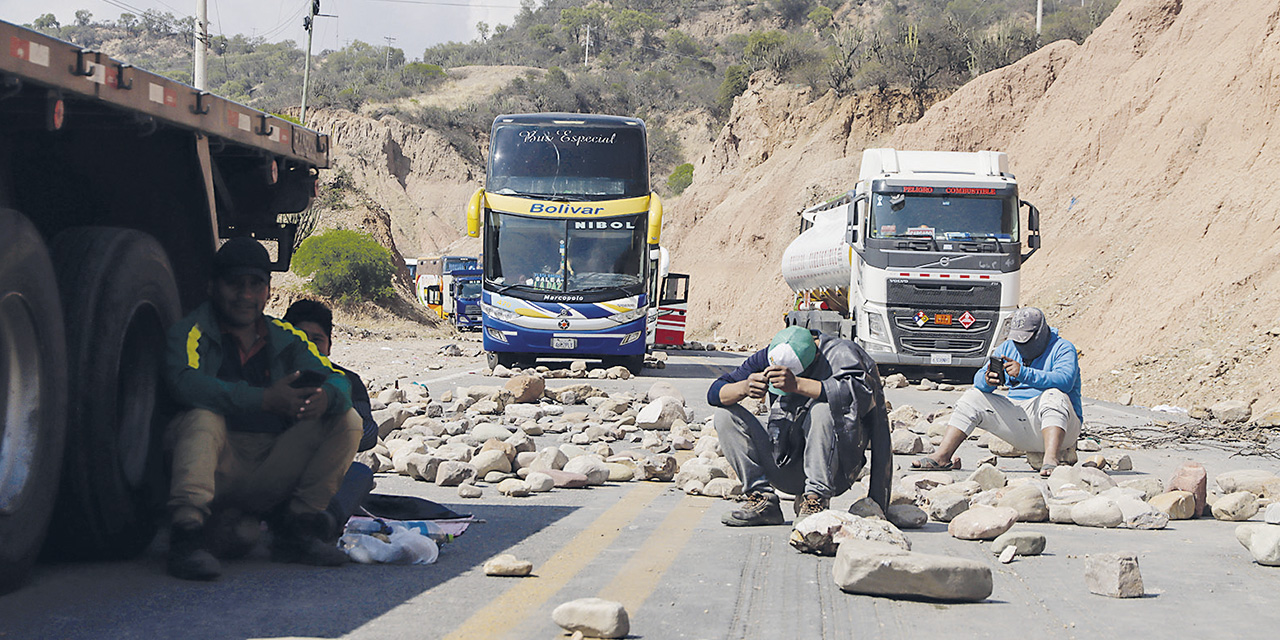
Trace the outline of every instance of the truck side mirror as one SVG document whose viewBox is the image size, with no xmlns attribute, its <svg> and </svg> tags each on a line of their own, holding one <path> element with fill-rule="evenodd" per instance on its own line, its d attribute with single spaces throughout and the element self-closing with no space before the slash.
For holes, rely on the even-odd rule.
<svg viewBox="0 0 1280 640">
<path fill-rule="evenodd" d="M 845 236 L 845 244 L 854 245 L 858 243 L 860 214 L 859 213 L 859 204 L 867 202 L 869 197 L 864 194 L 853 197 L 848 208 L 847 214 Z"/>
<path fill-rule="evenodd" d="M 1027 245 L 1030 250 L 1021 257 L 1024 262 L 1041 247 L 1041 239 L 1039 231 L 1040 214 L 1037 208 L 1033 205 L 1025 201 L 1021 201 L 1019 205 L 1025 205 L 1029 208 L 1028 217 Z"/>
</svg>

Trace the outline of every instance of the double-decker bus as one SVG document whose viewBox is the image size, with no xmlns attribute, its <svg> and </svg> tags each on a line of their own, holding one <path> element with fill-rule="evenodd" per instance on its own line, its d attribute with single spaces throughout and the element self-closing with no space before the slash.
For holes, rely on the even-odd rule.
<svg viewBox="0 0 1280 640">
<path fill-rule="evenodd" d="M 645 124 L 639 118 L 553 113 L 497 116 L 492 126 L 486 185 L 472 196 L 467 211 L 468 233 L 474 238 L 483 234 L 484 255 L 482 294 L 483 345 L 491 367 L 546 358 L 597 358 L 639 373 L 646 350 L 647 311 L 658 295 L 657 259 L 662 213 L 661 200 L 650 191 Z"/>
</svg>

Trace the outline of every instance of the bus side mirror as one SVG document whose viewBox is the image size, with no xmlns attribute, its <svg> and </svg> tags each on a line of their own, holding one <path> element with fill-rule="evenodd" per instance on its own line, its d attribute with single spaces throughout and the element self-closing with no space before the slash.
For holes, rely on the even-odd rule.
<svg viewBox="0 0 1280 640">
<path fill-rule="evenodd" d="M 469 237 L 479 237 L 481 228 L 482 218 L 481 214 L 484 201 L 484 188 L 479 188 L 473 195 L 469 201 L 466 213 L 467 231 Z"/>
<path fill-rule="evenodd" d="M 663 204 L 659 196 L 655 193 L 651 193 L 649 197 L 647 240 L 648 245 L 656 245 L 660 244 L 660 238 L 663 214 Z"/>
</svg>

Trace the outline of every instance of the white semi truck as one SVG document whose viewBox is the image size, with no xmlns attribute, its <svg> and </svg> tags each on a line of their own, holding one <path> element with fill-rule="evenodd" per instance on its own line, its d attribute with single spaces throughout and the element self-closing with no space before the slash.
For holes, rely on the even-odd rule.
<svg viewBox="0 0 1280 640">
<path fill-rule="evenodd" d="M 785 250 L 782 262 L 783 277 L 796 294 L 795 308 L 786 316 L 787 325 L 797 325 L 856 340 L 881 365 L 973 368 L 982 366 L 990 352 L 1006 336 L 1008 318 L 1018 306 L 1021 264 L 1040 247 L 1038 209 L 1020 199 L 1005 152 L 952 152 L 867 149 L 863 154 L 857 188 L 837 198 L 802 211 L 801 233 Z M 1028 209 L 1025 228 L 1020 225 L 1022 206 Z"/>
</svg>

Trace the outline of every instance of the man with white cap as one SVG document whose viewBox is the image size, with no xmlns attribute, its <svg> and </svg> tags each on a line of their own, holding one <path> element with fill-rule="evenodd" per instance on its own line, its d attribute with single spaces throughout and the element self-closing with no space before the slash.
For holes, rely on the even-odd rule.
<svg viewBox="0 0 1280 640">
<path fill-rule="evenodd" d="M 892 465 L 887 414 L 883 391 L 874 361 L 854 342 L 790 326 L 776 334 L 769 347 L 752 354 L 737 370 L 723 375 L 710 386 L 707 398 L 714 409 L 714 422 L 721 448 L 743 484 L 743 506 L 723 516 L 722 523 L 732 526 L 779 525 L 785 521 L 775 489 L 795 495 L 796 521 L 828 508 L 830 498 L 849 490 L 868 461 L 865 452 L 871 446 L 870 496 L 884 508 L 888 507 Z M 769 398 L 771 409 L 766 425 L 739 403 L 746 398 Z"/>
<path fill-rule="evenodd" d="M 975 374 L 973 387 L 958 400 L 942 442 L 934 453 L 913 463 L 914 468 L 926 470 L 947 470 L 960 468 L 960 459 L 953 457 L 960 444 L 979 426 L 1017 448 L 1029 452 L 1043 452 L 1042 476 L 1048 476 L 1057 465 L 1059 453 L 1074 444 L 1081 431 L 1081 379 L 1076 348 L 1049 326 L 1042 311 L 1033 307 L 1024 307 L 1011 316 L 1009 338 L 995 349 L 993 355 L 1003 366 L 992 372 L 990 363 Z M 1008 385 L 1007 397 L 994 393 L 1000 385 Z"/>
</svg>

